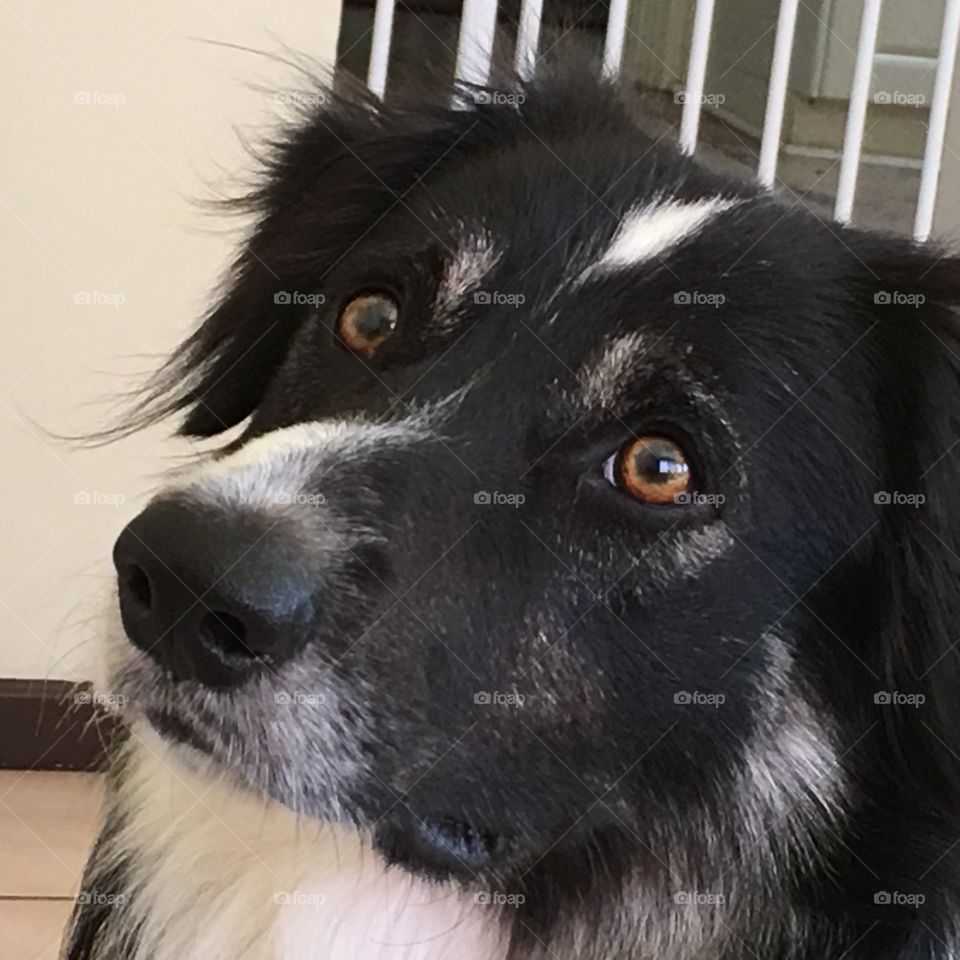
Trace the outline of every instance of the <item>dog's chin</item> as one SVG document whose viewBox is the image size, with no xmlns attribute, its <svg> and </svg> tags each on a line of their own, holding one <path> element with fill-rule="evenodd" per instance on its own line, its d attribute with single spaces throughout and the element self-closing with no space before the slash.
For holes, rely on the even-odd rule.
<svg viewBox="0 0 960 960">
<path fill-rule="evenodd" d="M 421 817 L 414 814 L 385 818 L 378 824 L 374 834 L 375 845 L 388 864 L 398 866 L 412 873 L 430 880 L 454 880 L 468 885 L 478 880 L 485 881 L 492 877 L 502 877 L 519 864 L 522 851 L 514 838 L 488 829 L 483 825 L 452 813 Z"/>
<path fill-rule="evenodd" d="M 412 812 L 399 815 L 394 812 L 358 808 L 347 812 L 348 818 L 358 824 L 369 824 L 375 846 L 387 863 L 423 878 L 436 881 L 452 880 L 466 884 L 494 876 L 501 877 L 522 861 L 522 850 L 514 838 L 480 824 L 462 812 L 441 812 L 420 816 Z M 214 745 L 204 732 L 193 727 L 176 715 L 160 709 L 147 709 L 144 717 L 165 742 L 177 749 L 182 761 L 193 768 L 212 764 L 221 765 L 216 758 Z"/>
<path fill-rule="evenodd" d="M 516 840 L 499 830 L 490 829 L 462 811 L 439 810 L 421 814 L 406 808 L 400 814 L 392 803 L 385 809 L 368 808 L 366 803 L 358 802 L 354 809 L 345 811 L 348 819 L 372 833 L 374 844 L 386 861 L 418 876 L 434 880 L 454 880 L 468 884 L 481 877 L 500 876 L 522 861 L 522 850 Z M 159 704 L 143 708 L 142 716 L 166 744 L 176 750 L 181 761 L 193 768 L 216 766 L 227 776 L 233 775 L 238 787 L 260 791 L 256 785 L 242 783 L 237 773 L 219 759 L 216 741 L 210 733 L 191 723 L 176 711 Z M 283 798 L 273 798 L 286 806 Z M 328 820 L 328 816 L 322 815 L 316 819 Z"/>
<path fill-rule="evenodd" d="M 230 761 L 237 753 L 189 709 L 190 698 L 164 678 L 154 664 L 135 656 L 115 675 L 113 688 L 125 691 L 126 702 L 132 705 L 128 721 L 144 721 L 185 766 L 195 771 L 211 773 L 232 783 L 239 790 L 263 795 L 298 814 L 321 821 L 351 824 L 370 837 L 385 861 L 422 878 L 466 884 L 495 877 L 501 879 L 536 855 L 502 828 L 482 822 L 473 811 L 447 809 L 443 801 L 433 804 L 429 796 L 409 797 L 399 804 L 395 793 L 384 789 L 383 782 L 374 777 L 369 790 L 356 783 L 349 791 L 336 790 L 331 782 L 329 796 L 307 796 L 300 790 L 292 797 L 279 790 L 283 780 L 258 773 L 256 777 Z"/>
</svg>

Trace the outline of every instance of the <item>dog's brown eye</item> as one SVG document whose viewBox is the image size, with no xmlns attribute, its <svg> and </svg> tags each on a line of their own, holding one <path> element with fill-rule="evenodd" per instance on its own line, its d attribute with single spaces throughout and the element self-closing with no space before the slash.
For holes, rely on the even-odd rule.
<svg viewBox="0 0 960 960">
<path fill-rule="evenodd" d="M 689 464 L 683 451 L 677 444 L 665 437 L 657 435 L 647 435 L 632 440 L 607 460 L 604 468 L 607 479 L 621 490 L 640 501 L 653 504 L 681 504 L 689 501 L 693 483 Z"/>
<path fill-rule="evenodd" d="M 398 318 L 398 307 L 395 301 L 388 296 L 377 293 L 366 293 L 354 297 L 344 306 L 337 323 L 337 332 L 347 348 L 357 353 L 370 354 L 389 338 L 396 326 Z"/>
</svg>

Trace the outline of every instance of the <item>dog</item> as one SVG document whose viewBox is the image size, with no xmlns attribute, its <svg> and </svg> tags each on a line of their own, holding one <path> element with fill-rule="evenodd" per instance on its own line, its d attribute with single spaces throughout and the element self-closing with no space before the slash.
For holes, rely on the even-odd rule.
<svg viewBox="0 0 960 960">
<path fill-rule="evenodd" d="M 118 601 L 108 639 L 109 688 L 124 705 L 110 764 L 107 810 L 65 946 L 66 960 L 614 960 L 945 960 L 960 952 L 960 710 L 957 703 L 960 606 L 958 261 L 947 250 L 830 223 L 797 198 L 711 171 L 640 130 L 610 83 L 589 74 L 552 71 L 523 84 L 460 89 L 453 102 L 326 92 L 268 149 L 260 182 L 240 203 L 254 223 L 216 306 L 155 379 L 126 429 L 178 415 L 184 436 L 225 439 L 214 453 L 171 481 L 121 533 L 114 549 Z"/>
</svg>

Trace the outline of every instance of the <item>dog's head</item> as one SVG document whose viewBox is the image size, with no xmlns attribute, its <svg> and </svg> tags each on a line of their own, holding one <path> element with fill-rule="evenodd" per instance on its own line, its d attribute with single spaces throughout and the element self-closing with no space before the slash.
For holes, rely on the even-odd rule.
<svg viewBox="0 0 960 960">
<path fill-rule="evenodd" d="M 950 700 L 960 544 L 955 515 L 956 351 L 950 308 L 958 287 L 955 262 L 907 243 L 839 228 L 813 216 L 804 203 L 716 176 L 635 129 L 609 89 L 577 79 L 445 107 L 330 99 L 272 152 L 264 185 L 250 200 L 258 220 L 220 304 L 175 357 L 155 398 L 162 413 L 184 411 L 183 433 L 207 437 L 249 421 L 225 452 L 157 497 L 123 532 L 115 550 L 123 624 L 131 642 L 116 671 L 135 708 L 165 735 L 211 758 L 245 785 L 309 815 L 356 822 L 388 858 L 430 876 L 600 884 L 599 873 L 565 868 L 600 858 L 612 871 L 708 862 L 719 837 L 787 858 L 857 802 L 865 777 L 897 791 L 906 763 L 936 804 L 951 795 L 955 763 L 936 741 L 955 742 Z M 902 695 L 925 695 L 924 711 L 904 708 Z"/>
</svg>

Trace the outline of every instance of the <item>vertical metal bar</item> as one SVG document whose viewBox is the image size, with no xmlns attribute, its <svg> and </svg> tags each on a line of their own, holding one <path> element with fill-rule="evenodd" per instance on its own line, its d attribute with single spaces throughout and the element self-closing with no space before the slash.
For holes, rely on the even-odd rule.
<svg viewBox="0 0 960 960">
<path fill-rule="evenodd" d="M 855 68 L 848 109 L 834 215 L 836 220 L 844 224 L 849 222 L 851 218 L 862 147 L 863 135 L 882 0 L 865 0 L 861 22 Z"/>
<path fill-rule="evenodd" d="M 538 48 L 542 16 L 543 0 L 523 0 L 521 10 L 515 49 L 515 68 L 518 75 L 525 80 L 529 79 L 533 76 Z"/>
<path fill-rule="evenodd" d="M 758 170 L 758 176 L 761 183 L 768 188 L 774 185 L 780 146 L 783 121 L 799 0 L 781 0 L 769 83 Z"/>
<path fill-rule="evenodd" d="M 690 155 L 696 146 L 703 96 L 715 0 L 697 0 L 688 67 L 679 141 L 681 150 Z"/>
<path fill-rule="evenodd" d="M 612 0 L 609 7 L 603 59 L 603 71 L 606 76 L 614 78 L 620 74 L 629 10 L 629 0 Z"/>
<path fill-rule="evenodd" d="M 464 0 L 462 7 L 461 20 L 456 63 L 456 79 L 461 82 L 482 85 L 488 81 L 495 36 L 498 0 Z"/>
<path fill-rule="evenodd" d="M 375 14 L 367 79 L 368 88 L 377 96 L 382 98 L 385 91 L 393 28 L 394 13 L 396 0 L 376 0 Z"/>
<path fill-rule="evenodd" d="M 919 195 L 913 233 L 915 239 L 922 242 L 928 239 L 931 231 L 943 154 L 946 124 L 956 60 L 958 37 L 960 33 L 960 0 L 947 0 L 939 50 L 929 120 L 928 131 L 921 171 Z"/>
</svg>

